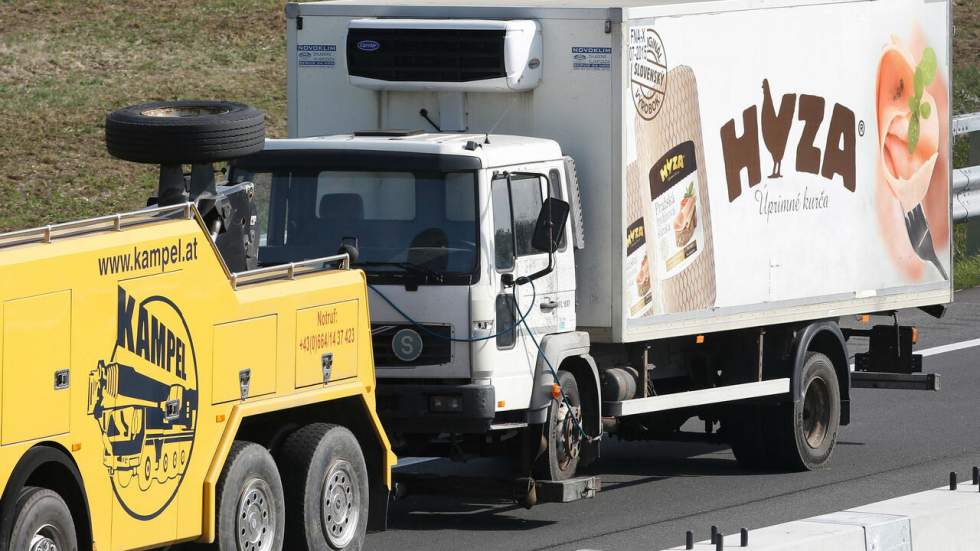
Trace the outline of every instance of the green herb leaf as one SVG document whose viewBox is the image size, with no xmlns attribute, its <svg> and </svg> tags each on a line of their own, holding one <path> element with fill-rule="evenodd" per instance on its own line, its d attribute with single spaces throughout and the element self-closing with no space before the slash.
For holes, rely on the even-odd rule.
<svg viewBox="0 0 980 551">
<path fill-rule="evenodd" d="M 938 66 L 937 58 L 935 52 L 932 48 L 926 48 L 920 61 L 917 71 L 921 70 L 923 82 L 923 86 L 928 86 L 935 80 Z"/>
<path fill-rule="evenodd" d="M 694 182 L 692 181 L 689 185 L 685 192 L 685 193 L 684 197 L 693 197 L 694 195 Z"/>
<path fill-rule="evenodd" d="M 922 102 L 920 106 L 919 112 L 922 119 L 928 119 L 931 114 L 931 105 L 927 102 Z"/>
<path fill-rule="evenodd" d="M 922 58 L 915 70 L 914 77 L 914 95 L 909 98 L 909 107 L 911 114 L 909 125 L 908 144 L 909 152 L 913 154 L 917 147 L 920 135 L 920 117 L 927 120 L 931 114 L 931 104 L 922 101 L 925 88 L 935 80 L 938 68 L 938 63 L 935 52 L 932 48 L 926 48 L 923 52 Z"/>
<path fill-rule="evenodd" d="M 914 96 L 917 100 L 921 98 L 923 94 L 925 86 L 925 75 L 921 65 L 915 69 L 914 78 Z"/>
<path fill-rule="evenodd" d="M 909 132 L 908 139 L 909 154 L 913 154 L 918 144 L 920 133 L 920 124 L 918 116 L 913 116 L 910 120 L 908 132 Z"/>
</svg>

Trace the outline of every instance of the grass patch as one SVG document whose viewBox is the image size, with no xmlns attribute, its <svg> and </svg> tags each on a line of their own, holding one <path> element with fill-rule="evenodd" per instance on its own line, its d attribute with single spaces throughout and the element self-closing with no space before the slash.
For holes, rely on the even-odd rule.
<svg viewBox="0 0 980 551">
<path fill-rule="evenodd" d="M 955 32 L 954 36 L 953 99 L 953 113 L 970 113 L 980 111 L 980 9 L 976 0 L 954 0 L 954 14 Z M 954 281 L 958 289 L 980 286 L 980 255 L 970 255 L 967 246 L 967 224 L 958 224 L 954 229 Z M 968 159 L 969 146 L 968 139 L 961 138 L 954 144 L 953 159 L 954 167 L 958 168 L 980 163 L 980 159 Z M 975 134 L 971 139 L 980 140 L 980 135 Z"/>
<path fill-rule="evenodd" d="M 140 101 L 185 98 L 236 99 L 266 110 L 269 136 L 285 136 L 285 24 L 282 0 L 171 0 L 163 10 L 158 2 L 135 0 L 127 2 L 78 2 L 74 0 L 0 0 L 0 198 L 0 231 L 140 208 L 155 188 L 155 168 L 110 159 L 103 144 L 104 118 L 107 111 Z"/>
</svg>

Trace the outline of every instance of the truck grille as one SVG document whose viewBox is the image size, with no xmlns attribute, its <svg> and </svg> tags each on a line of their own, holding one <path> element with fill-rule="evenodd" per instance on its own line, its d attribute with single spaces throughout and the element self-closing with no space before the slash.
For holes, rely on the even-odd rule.
<svg viewBox="0 0 980 551">
<path fill-rule="evenodd" d="M 425 365 L 438 365 L 451 363 L 452 358 L 452 343 L 449 339 L 452 335 L 451 327 L 446 325 L 422 325 L 424 329 L 408 324 L 377 324 L 372 326 L 372 337 L 375 365 L 379 367 L 407 367 Z M 404 329 L 413 330 L 421 339 L 422 349 L 417 358 L 409 360 L 403 359 L 396 355 L 394 347 L 394 338 Z"/>
<path fill-rule="evenodd" d="M 413 29 L 355 29 L 348 30 L 347 41 L 348 73 L 353 76 L 396 82 L 467 82 L 506 77 L 504 54 L 505 30 Z"/>
</svg>

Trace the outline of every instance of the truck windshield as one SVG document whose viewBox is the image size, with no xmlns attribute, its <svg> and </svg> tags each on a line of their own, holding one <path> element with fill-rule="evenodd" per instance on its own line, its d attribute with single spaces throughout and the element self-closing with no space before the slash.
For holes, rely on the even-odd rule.
<svg viewBox="0 0 980 551">
<path fill-rule="evenodd" d="M 355 245 L 359 252 L 357 264 L 376 279 L 420 279 L 425 283 L 468 283 L 477 272 L 478 234 L 475 172 L 399 171 L 321 170 L 317 167 L 247 167 L 240 164 L 231 168 L 230 183 L 255 182 L 260 234 L 259 265 L 272 265 L 335 254 L 342 243 Z"/>
</svg>

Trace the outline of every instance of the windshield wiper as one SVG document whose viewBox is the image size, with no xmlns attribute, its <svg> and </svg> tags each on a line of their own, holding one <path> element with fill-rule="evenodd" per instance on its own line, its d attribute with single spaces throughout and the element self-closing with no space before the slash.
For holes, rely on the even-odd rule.
<svg viewBox="0 0 980 551">
<path fill-rule="evenodd" d="M 412 272 L 425 275 L 428 279 L 430 277 L 437 282 L 442 282 L 444 275 L 429 268 L 423 265 L 405 261 L 400 262 L 396 261 L 366 261 L 354 263 L 354 266 L 391 266 L 401 268 L 407 272 Z"/>
</svg>

